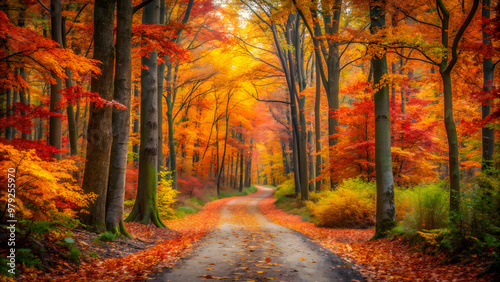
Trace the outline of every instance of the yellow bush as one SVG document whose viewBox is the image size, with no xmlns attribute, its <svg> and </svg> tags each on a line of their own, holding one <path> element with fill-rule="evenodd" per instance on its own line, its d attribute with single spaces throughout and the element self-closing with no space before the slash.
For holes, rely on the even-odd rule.
<svg viewBox="0 0 500 282">
<path fill-rule="evenodd" d="M 307 203 L 307 207 L 318 221 L 318 225 L 327 227 L 338 228 L 365 228 L 373 225 L 375 212 L 374 211 L 374 202 L 368 197 L 364 197 L 357 191 L 339 187 L 336 191 L 320 192 L 316 194 L 321 196 L 323 197 L 317 197 L 317 202 L 310 201 Z"/>
<path fill-rule="evenodd" d="M 177 200 L 176 198 L 179 192 L 179 191 L 172 189 L 172 181 L 170 177 L 170 172 L 166 171 L 160 172 L 161 178 L 158 189 L 157 200 L 158 210 L 160 217 L 164 219 L 168 219 L 175 218 L 175 207 Z"/>
<path fill-rule="evenodd" d="M 288 180 L 277 186 L 277 190 L 275 191 L 274 196 L 275 198 L 279 198 L 283 196 L 295 195 L 295 189 L 294 180 L 292 179 L 293 180 Z"/>
</svg>

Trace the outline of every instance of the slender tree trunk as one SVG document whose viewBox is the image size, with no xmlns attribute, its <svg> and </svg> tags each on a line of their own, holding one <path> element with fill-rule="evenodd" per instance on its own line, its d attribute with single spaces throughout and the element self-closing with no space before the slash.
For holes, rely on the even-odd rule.
<svg viewBox="0 0 500 282">
<path fill-rule="evenodd" d="M 313 180 L 316 176 L 315 163 L 315 158 L 314 141 L 313 134 L 312 130 L 308 130 L 308 142 L 311 146 L 311 150 L 308 154 L 309 158 L 309 174 L 310 180 Z M 309 191 L 315 191 L 316 189 L 316 183 L 315 181 L 311 181 L 309 184 Z"/>
<path fill-rule="evenodd" d="M 170 167 L 172 178 L 172 185 L 173 189 L 177 189 L 177 174 L 178 176 L 177 168 L 175 140 L 174 131 L 173 108 L 175 100 L 174 86 L 172 80 L 172 62 L 167 61 L 166 65 L 167 69 L 166 82 L 167 80 L 167 95 L 166 99 L 167 109 L 166 116 L 167 114 L 168 130 L 168 137 L 169 153 Z"/>
<path fill-rule="evenodd" d="M 6 92 L 6 101 L 7 117 L 10 117 L 12 114 L 12 89 L 7 89 Z M 7 127 L 5 131 L 5 138 L 10 141 L 12 140 L 12 129 L 11 127 Z M 39 131 L 43 133 L 43 129 Z M 42 120 L 39 121 L 41 121 L 40 124 L 42 124 Z"/>
<path fill-rule="evenodd" d="M 230 116 L 228 112 L 229 108 L 229 104 L 231 96 L 231 93 L 228 93 L 228 98 L 226 106 L 225 118 L 226 126 L 225 139 L 223 153 L 220 165 L 220 167 L 217 179 L 217 195 L 220 195 L 220 185 L 221 175 L 223 174 L 224 162 L 226 153 L 227 145 L 227 141 L 229 133 L 229 116 Z"/>
<path fill-rule="evenodd" d="M 51 34 L 52 40 L 56 42 L 62 47 L 62 32 L 61 0 L 51 0 L 50 4 L 51 14 Z M 52 117 L 51 115 L 50 119 L 49 136 L 49 144 L 55 147 L 60 150 L 62 149 L 62 121 L 60 117 Z M 57 76 L 53 71 L 52 76 L 56 83 L 51 85 L 50 111 L 55 113 L 62 114 L 62 109 L 58 108 L 58 104 L 62 98 L 61 92 L 59 92 L 62 88 L 62 79 Z M 60 161 L 62 155 L 61 153 L 57 153 L 53 156 Z"/>
<path fill-rule="evenodd" d="M 482 128 L 482 171 L 485 172 L 490 173 L 493 166 L 494 146 L 495 137 L 494 135 L 495 131 L 493 127 L 487 125 Z M 483 57 L 483 91 L 490 91 L 492 88 L 494 76 L 494 66 L 493 61 L 491 57 Z M 491 0 L 483 0 L 482 14 L 483 18 L 487 19 L 491 19 Z M 488 103 L 482 105 L 482 119 L 486 118 L 491 112 L 491 107 Z M 491 47 L 491 43 L 489 39 L 491 35 L 483 30 L 483 44 Z"/>
<path fill-rule="evenodd" d="M 240 163 L 239 168 L 240 166 L 240 171 L 239 176 L 240 174 L 239 185 L 239 192 L 242 192 L 243 188 L 243 172 L 244 156 L 244 152 L 245 151 L 241 150 L 240 155 Z"/>
<path fill-rule="evenodd" d="M 395 226 L 394 182 L 393 177 L 391 150 L 390 107 L 389 86 L 383 82 L 383 76 L 387 75 L 387 63 L 385 54 L 381 57 L 372 57 L 374 81 L 374 88 L 378 87 L 379 90 L 375 93 L 374 101 L 375 105 L 375 155 L 377 196 L 376 211 L 376 232 L 373 239 L 385 237 L 387 231 Z M 378 29 L 385 27 L 385 0 L 381 4 L 375 5 L 370 5 L 370 11 L 371 25 L 370 30 L 372 34 L 377 32 Z"/>
<path fill-rule="evenodd" d="M 158 130 L 157 67 L 157 50 L 149 53 L 149 58 L 145 56 L 141 58 L 141 65 L 146 66 L 148 69 L 141 68 L 141 117 L 140 126 L 141 138 L 139 157 L 139 175 L 137 197 L 133 209 L 125 221 L 135 221 L 144 224 L 148 224 L 152 223 L 158 227 L 166 227 L 161 220 L 158 212 L 157 203 L 157 196 L 158 174 L 157 168 L 158 150 Z M 155 0 L 143 7 L 143 23 L 150 24 L 159 24 L 159 1 Z"/>
<path fill-rule="evenodd" d="M 321 137 L 321 112 L 320 108 L 321 92 L 321 80 L 319 71 L 320 65 L 316 59 L 316 85 L 315 108 L 315 137 L 316 141 L 315 145 L 316 161 L 315 159 L 316 169 L 316 176 L 321 173 L 322 158 L 321 154 L 322 150 Z M 316 189 L 320 189 L 321 180 L 316 180 Z"/>
<path fill-rule="evenodd" d="M 157 97 L 158 103 L 158 163 L 157 168 L 159 172 L 163 171 L 165 162 L 164 163 L 163 148 L 163 102 L 162 104 L 163 98 L 163 88 L 165 72 L 165 62 L 163 62 L 158 66 L 157 79 L 157 89 L 158 93 Z M 159 14 L 160 20 L 159 24 L 164 26 L 165 22 L 165 0 L 160 0 L 160 9 Z"/>
<path fill-rule="evenodd" d="M 66 111 L 68 123 L 68 127 L 70 144 L 70 151 L 71 155 L 78 155 L 78 133 L 73 104 L 69 103 L 67 106 Z M 63 18 L 62 23 L 62 44 L 63 48 L 67 48 L 66 35 L 66 30 L 65 23 L 67 19 Z M 66 89 L 74 85 L 71 78 L 72 76 L 70 69 L 66 67 L 65 71 L 67 78 L 65 82 Z"/>
<path fill-rule="evenodd" d="M 117 7 L 116 51 L 115 77 L 114 86 L 114 100 L 128 107 L 124 110 L 114 108 L 112 111 L 112 121 L 113 139 L 110 157 L 110 162 L 106 208 L 106 229 L 111 232 L 117 234 L 121 233 L 128 237 L 132 238 L 125 228 L 123 220 L 127 162 L 127 157 L 129 140 L 131 104 L 132 76 L 132 59 L 131 55 L 132 37 L 132 19 L 133 11 L 132 0 L 118 0 Z"/>
<path fill-rule="evenodd" d="M 19 93 L 20 101 L 20 102 L 24 104 L 29 105 L 29 101 L 28 101 L 26 93 L 26 89 L 21 89 Z M 20 70 L 20 74 L 25 81 L 27 82 L 27 79 L 26 70 L 23 66 Z M 22 138 L 25 139 L 29 139 L 29 133 L 23 132 L 22 133 Z M 26 115 L 26 112 L 21 112 L 21 115 Z"/>
<path fill-rule="evenodd" d="M 453 108 L 452 85 L 451 74 L 448 72 L 443 72 L 441 75 L 443 81 L 444 101 L 444 119 L 447 136 L 449 153 L 449 166 L 450 188 L 450 211 L 457 212 L 459 211 L 460 195 L 460 167 L 459 169 L 460 162 L 458 148 L 459 146 L 457 133 L 453 113 Z"/>
<path fill-rule="evenodd" d="M 134 154 L 134 162 L 137 166 L 138 162 L 139 150 L 139 144 L 134 144 L 132 148 L 132 150 Z M 139 134 L 139 118 L 135 118 L 137 119 L 134 119 L 133 128 L 133 133 L 138 134 Z M 135 98 L 139 98 L 139 89 L 137 85 L 135 85 L 134 88 L 134 96 Z M 137 117 L 140 117 L 140 106 L 138 106 L 137 109 L 136 114 L 137 112 Z"/>
<path fill-rule="evenodd" d="M 479 0 L 474 0 L 473 5 L 466 19 L 462 24 L 456 34 L 451 47 L 451 59 L 448 63 L 449 56 L 446 53 L 439 65 L 439 71 L 441 75 L 443 83 L 444 101 L 444 122 L 447 135 L 449 151 L 449 168 L 450 190 L 450 224 L 455 225 L 458 223 L 460 211 L 460 163 L 458 147 L 459 146 L 457 133 L 453 113 L 453 96 L 451 74 L 453 68 L 458 60 L 458 44 L 467 27 L 470 23 L 479 5 Z M 450 14 L 442 0 L 436 0 L 437 7 L 442 16 L 441 42 L 444 47 L 449 47 L 449 30 Z"/>
<path fill-rule="evenodd" d="M 90 214 L 81 216 L 85 224 L 96 227 L 99 231 L 105 230 L 105 214 L 107 187 L 109 168 L 109 160 L 112 141 L 112 129 L 111 125 L 112 111 L 111 107 L 99 107 L 93 103 L 90 105 L 88 126 L 86 164 L 82 187 L 85 193 L 94 193 L 98 195 L 97 200 L 90 206 Z M 102 62 L 101 66 L 102 74 L 91 79 L 91 92 L 97 92 L 103 98 L 107 100 L 112 100 L 113 96 L 114 41 L 114 22 L 115 0 L 96 1 L 94 12 L 94 59 Z"/>
</svg>

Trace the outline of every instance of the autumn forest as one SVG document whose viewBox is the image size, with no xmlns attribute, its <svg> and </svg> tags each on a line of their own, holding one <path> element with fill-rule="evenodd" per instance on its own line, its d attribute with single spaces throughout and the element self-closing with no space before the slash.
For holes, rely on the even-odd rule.
<svg viewBox="0 0 500 282">
<path fill-rule="evenodd" d="M 0 281 L 84 280 L 89 281 L 192 281 L 217 280 L 268 281 L 492 281 L 500 278 L 500 156 L 499 152 L 500 92 L 496 66 L 500 60 L 500 4 L 490 0 L 281 0 L 1 0 L 0 9 Z"/>
</svg>

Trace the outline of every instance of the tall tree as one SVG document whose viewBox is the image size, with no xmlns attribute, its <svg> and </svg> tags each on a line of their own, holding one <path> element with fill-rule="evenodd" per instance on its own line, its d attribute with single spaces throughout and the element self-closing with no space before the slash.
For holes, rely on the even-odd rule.
<svg viewBox="0 0 500 282">
<path fill-rule="evenodd" d="M 114 88 L 114 100 L 126 106 L 127 110 L 117 109 L 113 108 L 112 119 L 113 139 L 110 156 L 110 162 L 106 203 L 106 229 L 116 234 L 120 233 L 130 237 L 123 223 L 124 196 L 125 192 L 127 160 L 129 138 L 130 124 L 132 80 L 132 59 L 131 55 L 132 39 L 132 21 L 133 11 L 132 0 L 118 0 L 117 5 L 116 53 L 115 75 Z"/>
<path fill-rule="evenodd" d="M 460 40 L 471 21 L 478 8 L 479 0 L 474 0 L 472 7 L 467 17 L 460 27 L 456 34 L 450 49 L 451 53 L 451 59 L 449 56 L 449 52 L 447 52 L 438 65 L 443 84 L 444 100 L 444 120 L 448 142 L 449 156 L 450 197 L 450 211 L 452 214 L 452 224 L 456 224 L 459 219 L 456 215 L 460 212 L 460 162 L 458 148 L 459 147 L 456 126 L 453 114 L 453 95 L 451 73 L 458 60 L 458 45 Z M 445 48 L 449 48 L 450 18 L 450 14 L 442 0 L 435 0 L 439 11 L 442 24 L 441 31 L 441 43 Z"/>
<path fill-rule="evenodd" d="M 157 201 L 158 172 L 157 168 L 158 148 L 158 130 L 157 67 L 158 54 L 156 50 L 150 52 L 148 56 L 141 57 L 141 65 L 144 66 L 141 70 L 141 104 L 140 135 L 139 166 L 139 175 L 136 201 L 132 210 L 126 221 L 136 221 L 145 224 L 153 223 L 156 227 L 165 227 L 158 214 Z M 154 0 L 145 6 L 143 10 L 143 24 L 159 24 L 159 0 Z"/>
<path fill-rule="evenodd" d="M 342 0 L 326 1 L 321 1 L 321 11 L 318 5 L 320 1 L 316 1 L 300 3 L 296 0 L 293 0 L 294 4 L 303 20 L 311 36 L 314 45 L 315 59 L 320 65 L 319 74 L 326 93 L 328 105 L 330 110 L 335 111 L 339 109 L 340 72 L 341 68 L 340 61 L 341 55 L 339 51 L 339 43 L 336 38 L 339 36 L 339 28 L 342 9 Z M 339 122 L 336 115 L 328 115 L 328 121 L 329 147 L 334 146 L 337 142 L 337 138 L 333 137 L 338 131 Z M 332 174 L 330 185 L 333 190 L 335 186 L 334 178 Z M 330 149 L 329 152 L 330 159 L 333 159 L 334 150 Z M 323 60 L 327 69 L 326 74 L 323 66 Z M 312 28 L 309 23 L 312 22 Z M 323 27 L 320 25 L 323 21 Z"/>
<path fill-rule="evenodd" d="M 51 0 L 50 4 L 51 24 L 51 38 L 62 47 L 62 11 L 61 0 Z M 62 149 L 62 120 L 60 117 L 50 116 L 49 139 L 49 144 L 60 150 Z M 50 111 L 61 114 L 63 109 L 57 107 L 62 98 L 60 91 L 62 88 L 62 79 L 57 76 L 55 72 L 52 72 L 52 76 L 56 83 L 51 85 L 50 96 Z M 57 159 L 60 160 L 62 156 L 61 153 L 57 153 L 53 156 Z"/>
<path fill-rule="evenodd" d="M 490 172 L 493 164 L 494 144 L 495 137 L 494 135 L 495 131 L 490 125 L 485 125 L 482 129 L 482 172 Z M 489 54 L 489 57 L 485 56 L 483 58 L 483 91 L 489 91 L 492 89 L 494 76 L 494 70 L 495 66 L 491 57 Z M 489 20 L 491 17 L 491 0 L 482 0 L 482 17 Z M 490 39 L 491 35 L 486 30 L 483 26 L 483 44 L 487 46 L 487 49 L 492 48 Z M 482 112 L 482 119 L 486 118 L 491 112 L 491 107 L 489 103 L 486 103 L 481 106 Z"/>
<path fill-rule="evenodd" d="M 391 133 L 390 108 L 389 87 L 383 77 L 387 75 L 387 62 L 385 52 L 387 51 L 381 46 L 376 46 L 377 49 L 381 49 L 372 58 L 374 85 L 375 92 L 374 96 L 375 112 L 375 157 L 376 179 L 377 194 L 376 213 L 376 231 L 374 239 L 384 237 L 386 232 L 395 226 L 394 182 L 393 179 L 391 149 Z M 379 3 L 370 3 L 370 30 L 371 34 L 375 34 L 385 27 L 385 12 L 386 0 Z"/>
<path fill-rule="evenodd" d="M 175 78 L 177 74 L 178 67 L 178 63 L 174 65 L 169 56 L 165 57 L 167 71 L 167 75 L 165 77 L 167 84 L 167 96 L 165 97 L 167 106 L 167 111 L 166 111 L 168 126 L 168 140 L 170 164 L 170 168 L 171 170 L 173 183 L 172 184 L 173 189 L 177 189 L 177 179 L 178 177 L 175 142 L 173 125 L 174 121 L 174 108 L 176 97 L 175 82 Z M 189 0 L 188 4 L 184 13 L 184 16 L 180 24 L 186 24 L 189 19 L 191 12 L 193 6 L 194 0 Z M 179 43 L 180 35 L 183 29 L 179 28 L 177 31 L 177 36 L 170 40 L 175 43 Z M 162 70 L 162 80 L 165 70 L 165 65 Z M 159 139 L 162 139 L 162 133 L 159 134 Z M 163 85 L 163 82 L 160 84 Z"/>
<path fill-rule="evenodd" d="M 97 199 L 90 207 L 90 214 L 82 215 L 82 219 L 86 224 L 94 226 L 101 231 L 105 229 L 105 218 L 106 200 L 110 155 L 112 140 L 112 111 L 111 107 L 101 107 L 92 102 L 89 109 L 89 117 L 87 133 L 87 144 L 86 163 L 82 187 L 86 193 L 92 192 L 98 195 Z M 113 100 L 114 37 L 114 24 L 115 0 L 103 0 L 95 2 L 94 13 L 94 59 L 101 61 L 102 74 L 92 78 L 91 83 L 91 91 L 96 92 L 103 98 L 107 100 Z"/>
</svg>

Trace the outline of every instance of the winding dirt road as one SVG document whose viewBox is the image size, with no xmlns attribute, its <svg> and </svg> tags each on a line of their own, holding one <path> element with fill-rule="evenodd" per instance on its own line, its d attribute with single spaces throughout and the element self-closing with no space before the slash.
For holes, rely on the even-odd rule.
<svg viewBox="0 0 500 282">
<path fill-rule="evenodd" d="M 266 281 L 270 280 L 283 281 L 360 281 L 364 280 L 360 274 L 351 268 L 349 264 L 333 253 L 315 244 L 307 237 L 298 232 L 273 223 L 260 213 L 258 202 L 272 194 L 274 190 L 266 187 L 259 186 L 260 192 L 244 197 L 231 200 L 222 208 L 222 217 L 219 226 L 202 240 L 192 253 L 182 259 L 172 268 L 166 268 L 161 272 L 152 277 L 147 281 L 164 281 L 181 282 L 202 281 L 210 279 L 249 281 Z"/>
</svg>

